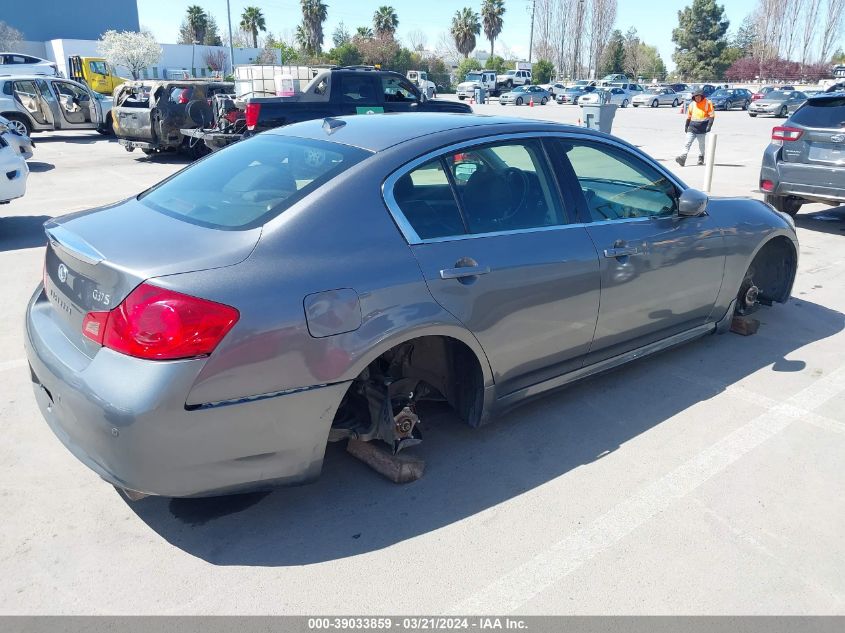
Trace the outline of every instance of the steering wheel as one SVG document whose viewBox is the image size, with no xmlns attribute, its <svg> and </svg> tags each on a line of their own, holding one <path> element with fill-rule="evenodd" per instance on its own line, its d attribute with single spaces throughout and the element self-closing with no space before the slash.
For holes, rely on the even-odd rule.
<svg viewBox="0 0 845 633">
<path fill-rule="evenodd" d="M 524 206 L 527 200 L 529 187 L 528 177 L 523 170 L 513 167 L 507 167 L 503 173 L 504 179 L 509 188 L 517 186 L 521 186 L 521 196 L 518 204 L 512 206 L 510 210 L 506 214 L 501 217 L 501 221 L 507 221 L 513 218 Z"/>
</svg>

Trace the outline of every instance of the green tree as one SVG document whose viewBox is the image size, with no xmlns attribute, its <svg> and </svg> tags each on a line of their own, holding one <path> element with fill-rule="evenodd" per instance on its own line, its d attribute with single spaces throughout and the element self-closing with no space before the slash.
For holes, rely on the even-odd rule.
<svg viewBox="0 0 845 633">
<path fill-rule="evenodd" d="M 604 52 L 600 68 L 599 75 L 604 75 L 620 73 L 624 72 L 625 60 L 625 55 L 624 38 L 621 31 L 617 29 L 612 32 L 610 40 Z"/>
<path fill-rule="evenodd" d="M 358 48 L 351 42 L 345 42 L 331 50 L 328 55 L 332 62 L 340 66 L 350 66 L 362 64 L 362 55 Z"/>
<path fill-rule="evenodd" d="M 832 64 L 845 64 L 845 52 L 840 47 L 834 54 L 832 58 Z"/>
<path fill-rule="evenodd" d="M 726 34 L 730 23 L 724 16 L 724 7 L 716 4 L 715 0 L 693 0 L 692 5 L 678 12 L 678 27 L 673 30 L 672 38 L 676 48 L 673 58 L 678 73 L 689 79 L 700 80 L 718 78 L 726 68 L 722 59 L 722 55 L 727 45 Z"/>
<path fill-rule="evenodd" d="M 641 68 L 641 72 L 649 79 L 655 79 L 658 81 L 664 81 L 667 75 L 667 70 L 660 54 L 656 47 L 642 43 L 640 44 Z"/>
<path fill-rule="evenodd" d="M 376 35 L 381 38 L 393 38 L 399 23 L 398 17 L 392 6 L 383 5 L 377 9 L 373 16 L 373 29 Z"/>
<path fill-rule="evenodd" d="M 374 37 L 373 30 L 369 27 L 363 26 L 365 27 L 357 27 L 355 37 L 361 38 L 365 39 Z"/>
<path fill-rule="evenodd" d="M 203 8 L 197 5 L 192 5 L 187 8 L 186 15 L 186 20 L 191 41 L 185 43 L 199 42 L 203 42 L 208 24 L 208 16 Z"/>
<path fill-rule="evenodd" d="M 479 15 L 470 8 L 466 7 L 461 10 L 456 12 L 453 17 L 450 32 L 455 42 L 457 49 L 466 59 L 476 46 L 476 36 L 480 34 L 481 30 L 481 25 L 479 19 Z"/>
<path fill-rule="evenodd" d="M 459 83 L 463 80 L 466 74 L 472 71 L 482 69 L 481 63 L 476 59 L 468 57 L 460 61 L 455 71 Z"/>
<path fill-rule="evenodd" d="M 490 55 L 493 56 L 494 46 L 494 42 L 501 32 L 503 28 L 503 15 L 506 10 L 504 4 L 504 0 L 483 0 L 481 8 L 481 16 L 483 23 L 484 32 L 490 42 Z"/>
<path fill-rule="evenodd" d="M 486 67 L 489 69 L 494 71 L 498 74 L 504 74 L 508 69 L 513 67 L 513 65 L 508 65 L 504 59 L 500 56 L 495 55 L 491 55 L 486 62 Z"/>
<path fill-rule="evenodd" d="M 335 29 L 332 35 L 332 39 L 334 47 L 337 48 L 343 45 L 351 42 L 351 37 L 342 20 Z"/>
<path fill-rule="evenodd" d="M 755 47 L 756 42 L 758 38 L 757 27 L 753 15 L 749 15 L 744 18 L 730 46 L 740 49 L 742 53 L 741 57 L 751 56 Z"/>
<path fill-rule="evenodd" d="M 260 8 L 251 6 L 245 8 L 241 16 L 240 28 L 245 31 L 251 33 L 253 48 L 258 48 L 258 31 L 266 31 L 265 19 Z"/>
<path fill-rule="evenodd" d="M 542 84 L 549 83 L 554 75 L 555 69 L 554 64 L 550 61 L 541 59 L 532 65 L 532 81 L 537 84 Z"/>
<path fill-rule="evenodd" d="M 323 24 L 327 18 L 327 5 L 319 0 L 300 0 L 303 17 L 302 23 L 297 29 L 297 40 L 303 50 L 310 55 L 319 55 L 321 50 L 323 38 Z"/>
</svg>

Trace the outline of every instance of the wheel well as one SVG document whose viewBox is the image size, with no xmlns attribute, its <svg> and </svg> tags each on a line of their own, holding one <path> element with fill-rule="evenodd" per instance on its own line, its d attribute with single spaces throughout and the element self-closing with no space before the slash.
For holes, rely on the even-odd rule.
<svg viewBox="0 0 845 633">
<path fill-rule="evenodd" d="M 378 391 L 369 387 L 379 387 L 389 380 L 394 386 L 403 383 L 413 385 L 419 383 L 418 389 L 421 393 L 432 392 L 422 398 L 445 400 L 462 420 L 471 426 L 479 426 L 483 407 L 484 379 L 481 365 L 475 353 L 465 343 L 448 336 L 432 335 L 411 339 L 395 346 L 375 358 L 350 385 L 335 416 L 333 427 L 354 428 L 369 423 L 374 403 L 366 403 Z"/>
<path fill-rule="evenodd" d="M 785 236 L 779 236 L 772 239 L 763 246 L 754 257 L 749 270 L 753 275 L 754 283 L 759 289 L 761 302 L 765 303 L 778 302 L 783 303 L 789 298 L 797 268 L 797 255 L 793 242 Z"/>
</svg>

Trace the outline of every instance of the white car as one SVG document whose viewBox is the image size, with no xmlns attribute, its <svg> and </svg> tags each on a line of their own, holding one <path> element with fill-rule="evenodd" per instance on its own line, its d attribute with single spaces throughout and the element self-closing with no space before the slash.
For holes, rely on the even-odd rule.
<svg viewBox="0 0 845 633">
<path fill-rule="evenodd" d="M 11 146 L 5 138 L 7 134 L 2 134 L 0 138 L 0 204 L 5 204 L 14 199 L 22 197 L 26 190 L 26 182 L 29 172 L 26 161 L 16 148 Z"/>
<path fill-rule="evenodd" d="M 0 52 L 0 74 L 17 75 L 44 75 L 57 76 L 59 73 L 57 64 L 43 59 L 18 53 L 8 52 Z"/>
<path fill-rule="evenodd" d="M 33 157 L 34 142 L 28 136 L 20 134 L 15 131 L 16 127 L 0 115 L 0 138 L 4 138 L 9 145 L 16 149 L 17 153 L 27 160 Z"/>
<path fill-rule="evenodd" d="M 603 103 L 608 103 L 615 104 L 625 109 L 630 103 L 630 98 L 627 92 L 620 88 L 612 87 L 614 88 L 606 88 L 585 94 L 579 98 L 578 105 L 593 105 L 602 103 L 602 94 L 605 97 Z"/>
</svg>

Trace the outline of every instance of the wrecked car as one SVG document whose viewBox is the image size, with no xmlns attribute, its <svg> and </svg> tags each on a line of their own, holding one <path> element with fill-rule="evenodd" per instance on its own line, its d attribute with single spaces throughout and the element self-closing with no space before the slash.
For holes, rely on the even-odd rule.
<svg viewBox="0 0 845 633">
<path fill-rule="evenodd" d="M 202 142 L 185 136 L 180 130 L 209 126 L 212 121 L 211 101 L 215 95 L 230 93 L 234 90 L 234 84 L 230 82 L 190 79 L 174 81 L 146 80 L 126 82 L 115 89 L 113 114 L 114 130 L 119 142 L 129 152 L 139 149 L 148 155 L 166 151 L 183 151 L 194 156 L 202 155 L 206 151 Z"/>
<path fill-rule="evenodd" d="M 175 497 L 213 495 L 311 481 L 320 474 L 327 441 L 349 441 L 351 446 L 384 447 L 383 454 L 397 459 L 412 455 L 426 433 L 424 400 L 450 404 L 458 421 L 476 428 L 521 401 L 699 337 L 729 330 L 735 317 L 789 298 L 797 266 L 798 246 L 793 220 L 757 199 L 713 198 L 691 188 L 640 149 L 617 138 L 578 127 L 526 119 L 435 113 L 343 117 L 303 122 L 251 137 L 189 166 L 138 196 L 114 205 L 49 220 L 44 275 L 27 308 L 25 344 L 37 406 L 58 438 L 82 462 L 133 498 L 149 494 Z"/>
<path fill-rule="evenodd" d="M 105 135 L 112 133 L 112 98 L 104 96 L 77 82 L 65 79 L 40 75 L 27 76 L 0 76 L 0 115 L 8 120 L 7 126 L 19 135 L 29 136 L 34 132 L 60 130 L 91 129 Z"/>
</svg>

